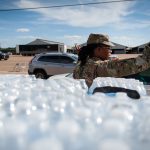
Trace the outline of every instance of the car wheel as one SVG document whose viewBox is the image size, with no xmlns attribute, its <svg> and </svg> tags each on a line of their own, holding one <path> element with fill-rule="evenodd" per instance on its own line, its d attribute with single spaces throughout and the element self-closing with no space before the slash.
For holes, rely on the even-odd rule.
<svg viewBox="0 0 150 150">
<path fill-rule="evenodd" d="M 46 75 L 45 71 L 41 70 L 39 70 L 35 72 L 35 77 L 38 78 L 43 79 L 47 79 L 47 75 Z"/>
</svg>

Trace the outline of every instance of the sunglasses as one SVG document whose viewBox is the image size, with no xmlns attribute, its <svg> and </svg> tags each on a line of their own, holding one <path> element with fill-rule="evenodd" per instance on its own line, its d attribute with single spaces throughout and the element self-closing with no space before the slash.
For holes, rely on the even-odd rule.
<svg viewBox="0 0 150 150">
<path fill-rule="evenodd" d="M 109 95 L 110 94 L 111 95 L 112 94 L 113 96 L 114 93 L 123 92 L 127 94 L 127 96 L 133 99 L 140 99 L 140 94 L 135 90 L 128 89 L 120 87 L 116 87 L 106 86 L 104 87 L 98 87 L 94 89 L 92 94 L 94 94 L 98 92 L 105 93 Z"/>
</svg>

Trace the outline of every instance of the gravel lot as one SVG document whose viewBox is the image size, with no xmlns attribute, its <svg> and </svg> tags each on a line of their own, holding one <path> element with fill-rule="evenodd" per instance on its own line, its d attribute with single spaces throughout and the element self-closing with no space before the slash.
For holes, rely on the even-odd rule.
<svg viewBox="0 0 150 150">
<path fill-rule="evenodd" d="M 14 55 L 10 55 L 9 59 L 7 60 L 1 60 L 0 63 L 0 74 L 27 74 L 28 66 L 29 61 L 34 57 L 32 56 L 28 56 Z"/>
</svg>

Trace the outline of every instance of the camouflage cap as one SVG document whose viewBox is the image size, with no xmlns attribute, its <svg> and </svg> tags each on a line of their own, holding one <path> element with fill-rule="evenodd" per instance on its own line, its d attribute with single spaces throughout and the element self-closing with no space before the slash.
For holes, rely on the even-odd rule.
<svg viewBox="0 0 150 150">
<path fill-rule="evenodd" d="M 114 46 L 114 44 L 109 41 L 109 39 L 108 35 L 98 34 L 92 34 L 94 33 L 90 34 L 87 41 L 87 45 L 90 44 L 99 44 L 99 43 L 110 46 Z"/>
</svg>

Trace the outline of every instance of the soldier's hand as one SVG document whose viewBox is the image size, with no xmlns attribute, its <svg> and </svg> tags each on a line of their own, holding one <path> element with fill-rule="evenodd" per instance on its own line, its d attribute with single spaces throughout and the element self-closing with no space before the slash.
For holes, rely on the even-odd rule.
<svg viewBox="0 0 150 150">
<path fill-rule="evenodd" d="M 110 60 L 116 61 L 119 60 L 118 56 L 110 56 L 109 59 Z"/>
<path fill-rule="evenodd" d="M 75 43 L 75 48 L 77 52 L 78 54 L 81 48 L 81 46 L 76 44 Z"/>
</svg>

